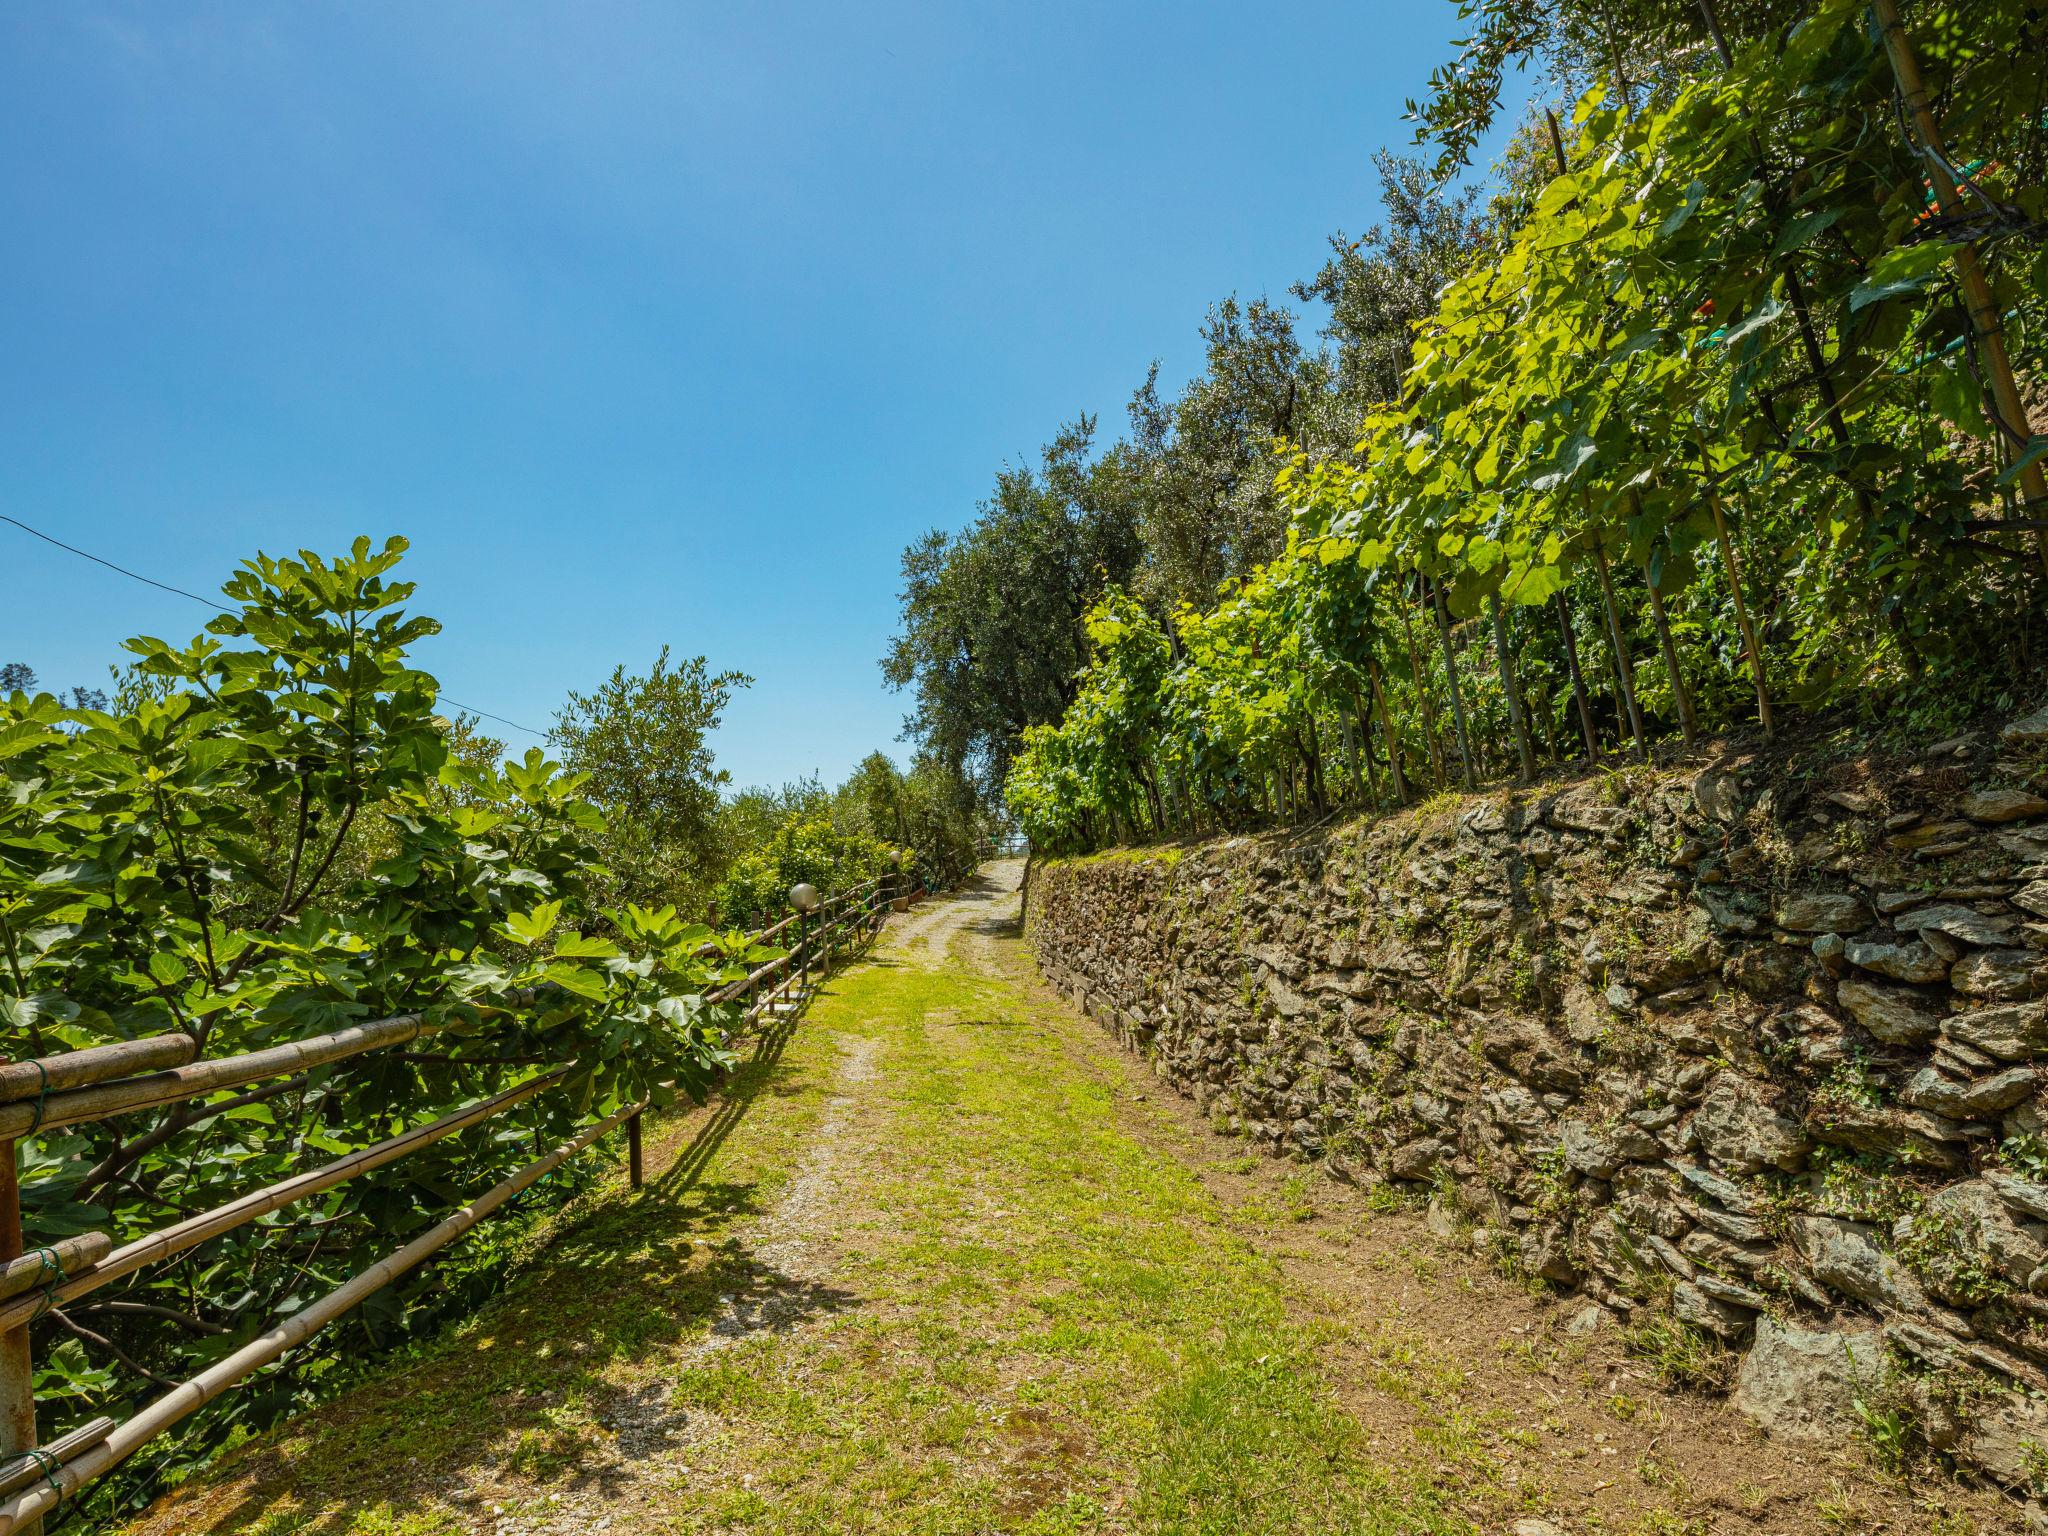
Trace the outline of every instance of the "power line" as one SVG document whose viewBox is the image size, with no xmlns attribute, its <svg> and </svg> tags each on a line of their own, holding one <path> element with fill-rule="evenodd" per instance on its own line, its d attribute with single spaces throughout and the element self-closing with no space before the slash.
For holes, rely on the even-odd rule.
<svg viewBox="0 0 2048 1536">
<path fill-rule="evenodd" d="M 53 546 L 144 584 L 172 594 L 182 596 L 223 613 L 236 611 L 199 594 L 152 578 L 58 539 L 10 515 L 0 514 L 0 522 L 5 522 Z M 501 716 L 463 703 L 443 693 L 440 701 L 460 710 L 542 739 L 549 734 Z"/>
</svg>

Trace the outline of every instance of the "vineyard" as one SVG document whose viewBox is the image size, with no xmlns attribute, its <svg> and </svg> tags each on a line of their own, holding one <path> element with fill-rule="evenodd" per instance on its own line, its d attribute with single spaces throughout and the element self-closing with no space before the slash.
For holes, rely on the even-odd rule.
<svg viewBox="0 0 2048 1536">
<path fill-rule="evenodd" d="M 552 1205 L 595 1177 L 574 1155 L 624 1125 L 637 1184 L 641 1112 L 709 1094 L 733 1060 L 735 1038 L 798 1007 L 814 976 L 874 931 L 884 877 L 870 875 L 752 935 L 684 921 L 673 905 L 608 907 L 591 898 L 605 818 L 577 776 L 535 751 L 502 767 L 461 759 L 431 678 L 408 665 L 407 650 L 436 626 L 403 610 L 412 586 L 389 578 L 404 546 L 358 544 L 345 557 L 253 560 L 223 591 L 236 604 L 187 647 L 141 638 L 121 698 L 102 711 L 18 693 L 1 705 L 4 1015 L 17 1058 L 0 1068 L 0 1381 L 14 1447 L 45 1446 L 0 1468 L 0 1531 L 26 1531 L 58 1504 L 106 1513 L 347 1380 L 384 1349 L 475 1304 L 529 1222 L 488 1226 L 427 1282 L 409 1273 L 493 1212 L 545 1179 Z M 97 1481 L 194 1413 L 167 1453 Z"/>
<path fill-rule="evenodd" d="M 1085 618 L 1090 651 L 1063 717 L 1026 729 L 1006 780 L 1009 805 L 1040 848 L 1071 851 L 1123 839 L 1320 815 L 1339 803 L 1393 804 L 1495 775 L 1534 778 L 1543 759 L 1650 753 L 1654 740 L 1746 726 L 1768 735 L 1786 709 L 1939 722 L 2022 697 L 2041 668 L 2048 575 L 2048 439 L 2037 428 L 2048 306 L 2042 175 L 2047 136 L 2037 14 L 2015 4 L 1918 9 L 1910 33 L 1892 0 L 1830 0 L 1731 45 L 1710 2 L 1704 10 L 1714 48 L 1649 85 L 1609 79 L 1542 127 L 1550 170 L 1499 245 L 1471 255 L 1417 328 L 1397 396 L 1368 413 L 1349 452 L 1316 454 L 1276 437 L 1286 547 L 1227 586 L 1214 606 L 1162 606 L 1112 586 Z"/>
</svg>

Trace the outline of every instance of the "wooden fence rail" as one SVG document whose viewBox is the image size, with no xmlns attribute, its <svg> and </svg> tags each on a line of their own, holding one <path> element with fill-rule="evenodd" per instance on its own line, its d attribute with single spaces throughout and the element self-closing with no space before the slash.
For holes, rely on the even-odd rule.
<svg viewBox="0 0 2048 1536">
<path fill-rule="evenodd" d="M 0 1536 L 37 1536 L 47 1513 L 144 1445 L 465 1234 L 484 1217 L 616 1128 L 627 1129 L 629 1183 L 642 1184 L 641 1104 L 627 1105 L 517 1172 L 416 1239 L 120 1423 L 100 1417 L 37 1446 L 29 1326 L 50 1309 L 424 1148 L 525 1102 L 573 1075 L 573 1064 L 548 1068 L 492 1096 L 121 1245 L 105 1233 L 87 1233 L 23 1254 L 16 1153 L 19 1139 L 66 1126 L 179 1103 L 411 1042 L 442 1027 L 410 1013 L 238 1056 L 197 1060 L 190 1036 L 163 1035 L 34 1060 L 0 1063 Z M 901 877 L 881 877 L 850 888 L 751 935 L 750 944 L 784 942 L 785 954 L 706 996 L 707 1002 L 745 1002 L 740 1027 L 800 1010 L 814 968 L 827 977 L 837 956 L 876 933 Z"/>
</svg>

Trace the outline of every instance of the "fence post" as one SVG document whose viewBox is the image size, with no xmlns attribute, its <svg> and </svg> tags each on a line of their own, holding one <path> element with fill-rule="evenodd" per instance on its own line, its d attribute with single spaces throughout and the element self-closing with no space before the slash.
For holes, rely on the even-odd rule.
<svg viewBox="0 0 2048 1536">
<path fill-rule="evenodd" d="M 37 1433 L 30 1323 L 25 1321 L 0 1337 L 0 1460 L 11 1459 L 37 1446 Z M 25 1251 L 18 1183 L 17 1140 L 0 1140 L 0 1264 L 21 1257 Z M 39 1518 L 20 1527 L 20 1536 L 41 1536 L 44 1522 Z"/>
<path fill-rule="evenodd" d="M 636 1113 L 626 1122 L 629 1183 L 631 1188 L 638 1189 L 643 1186 L 643 1161 L 642 1114 Z"/>
</svg>

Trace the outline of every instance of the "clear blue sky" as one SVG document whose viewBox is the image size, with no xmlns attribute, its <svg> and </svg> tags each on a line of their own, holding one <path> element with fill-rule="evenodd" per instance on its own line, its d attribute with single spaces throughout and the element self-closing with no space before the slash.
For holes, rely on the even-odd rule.
<svg viewBox="0 0 2048 1536">
<path fill-rule="evenodd" d="M 1400 113 L 1458 30 L 1450 0 L 1290 5 L 667 3 L 82 3 L 10 6 L 0 21 L 0 509 L 171 583 L 210 593 L 243 555 L 403 533 L 419 607 L 447 625 L 420 655 L 454 698 L 544 728 L 566 692 L 671 647 L 756 674 L 716 744 L 741 783 L 839 775 L 877 745 L 893 751 L 907 700 L 884 689 L 875 664 L 894 626 L 900 548 L 924 529 L 965 523 L 1002 462 L 1030 456 L 1060 421 L 1086 409 L 1120 432 L 1123 403 L 1155 355 L 1175 381 L 1197 364 L 1204 306 L 1231 291 L 1277 296 L 1321 262 L 1326 234 L 1378 218 L 1370 152 L 1409 139 Z M 31 662 L 49 683 L 99 682 L 127 633 L 193 634 L 204 613 L 0 527 L 0 659 Z"/>
</svg>

